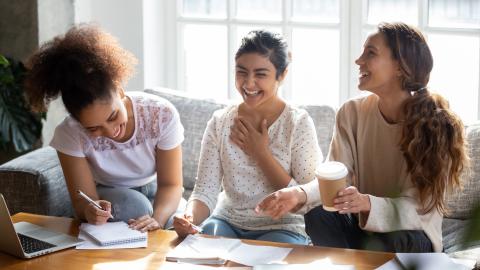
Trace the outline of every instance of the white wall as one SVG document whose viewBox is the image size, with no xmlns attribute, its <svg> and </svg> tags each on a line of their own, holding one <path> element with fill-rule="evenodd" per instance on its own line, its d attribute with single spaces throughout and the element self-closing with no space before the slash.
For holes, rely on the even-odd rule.
<svg viewBox="0 0 480 270">
<path fill-rule="evenodd" d="M 74 7 L 74 0 L 67 1 L 61 0 L 39 0 L 37 8 L 38 14 L 38 41 L 40 45 L 56 36 L 65 32 L 74 24 L 74 16 L 75 12 Z M 61 122 L 67 114 L 60 98 L 50 103 L 46 121 L 43 121 L 42 136 L 42 141 L 44 146 L 49 144 L 55 128 L 57 124 Z"/>
<path fill-rule="evenodd" d="M 163 28 L 162 4 L 166 1 L 160 0 L 74 0 L 74 23 L 95 23 L 118 39 L 122 47 L 131 52 L 137 57 L 138 61 L 136 68 L 136 73 L 125 86 L 125 91 L 134 91 L 143 90 L 146 86 L 151 87 L 164 85 L 163 67 L 161 65 L 164 55 L 162 32 L 158 30 Z M 54 129 L 64 118 L 67 114 L 60 99 L 58 99 L 50 104 L 49 110 L 47 116 L 47 120 L 44 124 L 42 134 L 43 144 L 48 145 L 53 135 Z M 149 58 L 145 59 L 145 51 L 149 51 Z M 144 27 L 144 22 L 147 22 L 148 26 Z M 49 16 L 55 16 L 55 14 L 49 14 Z M 145 66 L 149 72 L 147 72 Z"/>
<path fill-rule="evenodd" d="M 164 6 L 166 2 L 170 2 L 171 1 L 147 0 L 143 0 L 143 53 L 144 59 L 143 63 L 144 77 L 144 87 L 149 88 L 157 86 L 164 86 L 165 84 L 166 77 L 164 73 L 165 69 L 163 64 L 165 60 L 166 55 L 164 39 L 165 20 L 166 14 Z"/>
<path fill-rule="evenodd" d="M 93 22 L 97 24 L 106 31 L 117 37 L 122 47 L 133 53 L 138 58 L 139 62 L 136 68 L 137 74 L 126 84 L 126 91 L 144 90 L 144 46 L 143 23 L 143 0 L 75 0 L 75 23 L 88 22 Z"/>
</svg>

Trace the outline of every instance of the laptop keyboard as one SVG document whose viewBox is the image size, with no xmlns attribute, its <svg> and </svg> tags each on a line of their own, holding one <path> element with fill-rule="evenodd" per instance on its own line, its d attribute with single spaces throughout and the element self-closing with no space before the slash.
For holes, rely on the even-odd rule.
<svg viewBox="0 0 480 270">
<path fill-rule="evenodd" d="M 23 249 L 26 254 L 27 252 L 27 254 L 39 251 L 53 247 L 55 247 L 55 245 L 46 242 L 18 233 L 17 234 L 19 238 Z"/>
</svg>

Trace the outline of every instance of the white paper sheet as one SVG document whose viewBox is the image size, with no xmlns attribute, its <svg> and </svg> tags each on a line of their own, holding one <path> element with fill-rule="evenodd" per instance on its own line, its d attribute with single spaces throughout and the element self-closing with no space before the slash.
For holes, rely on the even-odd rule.
<svg viewBox="0 0 480 270">
<path fill-rule="evenodd" d="M 267 264 L 281 261 L 289 254 L 292 249 L 267 246 L 263 246 L 244 244 L 238 239 L 216 238 L 207 238 L 196 235 L 189 235 L 174 249 L 167 254 L 167 260 L 171 261 L 175 261 L 179 258 L 190 258 L 188 263 L 194 263 L 203 264 L 202 260 L 210 258 L 221 258 L 249 266 L 260 264 Z M 198 257 L 197 261 L 190 259 L 194 259 Z"/>
<path fill-rule="evenodd" d="M 242 243 L 242 244 L 230 251 L 228 255 L 228 259 L 237 263 L 243 264 L 248 266 L 252 266 L 262 264 L 268 264 L 276 262 L 280 262 L 291 252 L 292 248 L 282 248 L 278 247 L 266 246 L 251 245 Z"/>
<path fill-rule="evenodd" d="M 396 260 L 397 259 L 393 259 L 389 261 L 377 268 L 375 269 L 378 270 L 405 270 L 399 264 Z"/>
<path fill-rule="evenodd" d="M 181 263 L 166 262 L 161 265 L 160 269 L 163 270 L 251 270 L 251 267 L 216 267 L 200 265 Z"/>
<path fill-rule="evenodd" d="M 396 253 L 396 258 L 391 260 L 378 268 L 376 270 L 401 270 L 405 268 L 413 268 L 419 270 L 449 270 L 453 269 L 460 270 L 469 270 L 473 267 L 469 267 L 463 264 L 460 264 L 450 258 L 447 254 L 443 253 Z"/>
<path fill-rule="evenodd" d="M 148 241 L 146 240 L 127 243 L 114 245 L 104 246 L 99 245 L 95 240 L 82 231 L 80 231 L 78 236 L 77 237 L 85 241 L 81 244 L 76 246 L 76 249 L 117 249 L 138 248 L 144 248 L 148 246 Z"/>
<path fill-rule="evenodd" d="M 324 259 L 319 260 L 306 264 L 278 264 L 258 265 L 254 266 L 252 270 L 316 270 L 320 269 L 339 270 L 355 270 L 355 267 L 352 265 L 340 265 L 332 263 L 328 257 Z"/>
<path fill-rule="evenodd" d="M 184 261 L 188 259 L 189 263 L 204 264 L 209 260 L 209 264 L 223 264 L 225 261 L 221 259 L 226 259 L 228 252 L 235 247 L 241 244 L 240 239 L 214 238 L 209 238 L 196 235 L 188 235 L 184 240 L 166 255 L 166 259 L 169 261 Z"/>
</svg>

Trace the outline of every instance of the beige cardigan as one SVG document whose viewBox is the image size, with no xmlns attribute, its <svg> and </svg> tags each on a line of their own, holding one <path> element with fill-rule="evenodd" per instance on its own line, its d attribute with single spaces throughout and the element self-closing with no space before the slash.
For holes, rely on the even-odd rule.
<svg viewBox="0 0 480 270">
<path fill-rule="evenodd" d="M 400 150 L 399 143 L 402 128 L 401 124 L 390 124 L 385 121 L 378 108 L 378 96 L 372 94 L 368 96 L 354 99 L 347 102 L 341 107 L 337 114 L 335 131 L 327 159 L 344 162 L 350 173 L 350 183 L 358 188 L 359 192 L 370 195 L 371 210 L 368 216 L 360 214 L 360 227 L 365 230 L 379 233 L 403 230 L 423 230 L 432 242 L 434 250 L 438 252 L 442 252 L 442 216 L 438 211 L 434 210 L 426 214 L 422 214 L 420 205 L 418 200 L 417 189 L 413 187 L 408 174 L 406 162 Z M 307 205 L 300 210 L 304 212 L 320 204 L 320 198 L 317 181 L 313 181 L 303 186 L 307 194 Z"/>
</svg>

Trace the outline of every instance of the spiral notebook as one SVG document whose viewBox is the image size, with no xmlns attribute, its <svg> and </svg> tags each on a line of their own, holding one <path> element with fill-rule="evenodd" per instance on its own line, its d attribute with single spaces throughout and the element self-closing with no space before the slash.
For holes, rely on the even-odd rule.
<svg viewBox="0 0 480 270">
<path fill-rule="evenodd" d="M 147 232 L 141 232 L 137 230 L 130 229 L 125 222 L 108 222 L 102 225 L 94 225 L 86 223 L 82 223 L 80 227 L 81 231 L 87 234 L 91 237 L 101 245 L 104 246 L 120 244 L 133 242 L 140 241 L 145 241 L 147 238 Z"/>
</svg>

